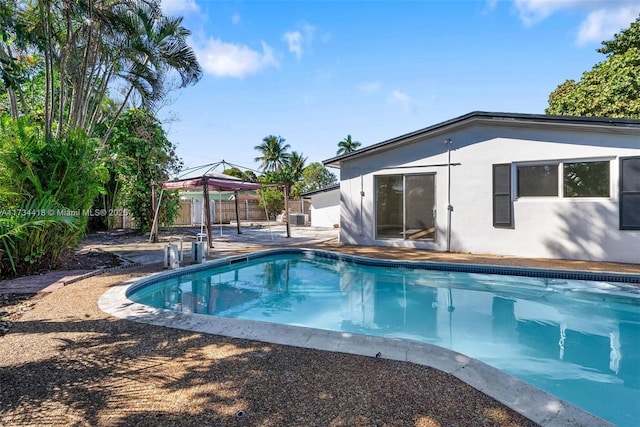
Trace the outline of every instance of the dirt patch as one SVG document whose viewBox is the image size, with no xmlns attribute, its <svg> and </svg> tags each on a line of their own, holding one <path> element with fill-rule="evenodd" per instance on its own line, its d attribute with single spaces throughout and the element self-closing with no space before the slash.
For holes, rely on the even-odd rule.
<svg viewBox="0 0 640 427">
<path fill-rule="evenodd" d="M 87 238 L 81 247 L 64 258 L 55 270 L 57 271 L 76 270 L 81 270 L 92 271 L 101 269 L 122 266 L 126 261 L 114 254 L 100 250 L 83 248 L 85 242 L 106 241 L 114 240 L 114 237 L 106 235 L 102 236 L 98 235 L 93 235 Z M 43 294 L 35 293 L 0 293 L 0 336 L 5 335 L 11 328 L 16 321 L 26 312 L 32 309 Z M 35 276 L 41 276 L 50 272 L 51 270 L 37 272 Z"/>
<path fill-rule="evenodd" d="M 40 298 L 42 297 L 42 294 L 0 294 L 0 337 L 6 334 L 17 320 L 26 312 L 32 309 Z"/>
<path fill-rule="evenodd" d="M 63 259 L 56 270 L 94 270 L 120 266 L 126 261 L 116 255 L 111 253 L 95 249 L 80 249 L 71 254 Z"/>
</svg>

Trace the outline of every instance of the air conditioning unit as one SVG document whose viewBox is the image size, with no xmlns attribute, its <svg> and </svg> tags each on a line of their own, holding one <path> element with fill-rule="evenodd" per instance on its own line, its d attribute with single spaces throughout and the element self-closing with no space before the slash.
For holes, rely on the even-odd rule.
<svg viewBox="0 0 640 427">
<path fill-rule="evenodd" d="M 306 222 L 306 219 L 304 214 L 289 214 L 290 220 L 290 224 L 294 226 L 304 226 Z"/>
</svg>

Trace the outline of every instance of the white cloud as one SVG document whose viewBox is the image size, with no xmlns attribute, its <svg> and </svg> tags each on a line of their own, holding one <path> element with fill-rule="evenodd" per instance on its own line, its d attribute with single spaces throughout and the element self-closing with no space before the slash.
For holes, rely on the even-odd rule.
<svg viewBox="0 0 640 427">
<path fill-rule="evenodd" d="M 218 39 L 209 39 L 203 47 L 195 49 L 199 61 L 205 72 L 209 73 L 217 77 L 233 77 L 240 78 L 255 74 L 266 68 L 279 66 L 271 48 L 264 42 L 262 42 L 262 52 L 252 49 L 246 45 L 229 43 L 223 42 Z"/>
<path fill-rule="evenodd" d="M 295 54 L 296 58 L 299 60 L 301 59 L 303 47 L 302 49 L 303 38 L 302 35 L 298 30 L 293 32 L 286 32 L 282 38 L 287 42 L 289 51 Z"/>
<path fill-rule="evenodd" d="M 560 10 L 579 6 L 582 4 L 593 4 L 594 0 L 518 0 L 514 0 L 515 7 L 521 20 L 525 26 L 531 26 L 543 20 L 552 14 Z"/>
<path fill-rule="evenodd" d="M 306 43 L 310 43 L 313 41 L 314 35 L 316 31 L 316 27 L 312 25 L 305 22 L 300 25 L 300 27 L 304 35 L 305 41 Z"/>
<path fill-rule="evenodd" d="M 394 90 L 389 94 L 388 101 L 391 105 L 396 105 L 400 107 L 406 111 L 413 111 L 414 109 L 413 102 L 410 96 L 405 93 L 398 90 Z"/>
<path fill-rule="evenodd" d="M 578 33 L 577 44 L 582 45 L 593 42 L 599 42 L 611 38 L 613 34 L 617 33 L 626 28 L 637 19 L 640 13 L 640 5 L 631 5 L 614 10 L 599 9 L 590 13 L 587 18 L 580 26 Z"/>
<path fill-rule="evenodd" d="M 359 85 L 358 86 L 358 90 L 368 95 L 370 95 L 378 91 L 381 86 L 381 84 L 378 80 L 374 82 L 364 82 Z"/>
<path fill-rule="evenodd" d="M 555 13 L 565 10 L 580 10 L 586 12 L 586 17 L 582 22 L 576 32 L 577 36 L 576 43 L 581 44 L 597 42 L 610 38 L 616 33 L 625 28 L 640 15 L 640 3 L 636 0 L 514 0 L 514 5 L 520 19 L 525 26 L 530 27 L 542 21 Z M 488 6 L 495 6 L 495 0 L 488 0 Z"/>
<path fill-rule="evenodd" d="M 172 15 L 180 13 L 189 12 L 199 12 L 199 7 L 195 0 L 161 0 L 161 6 L 164 14 L 168 15 Z"/>
<path fill-rule="evenodd" d="M 283 36 L 283 40 L 288 44 L 289 51 L 295 55 L 297 60 L 300 60 L 306 47 L 308 47 L 313 41 L 316 30 L 316 27 L 310 24 L 303 22 L 297 26 L 298 29 L 286 32 Z"/>
</svg>

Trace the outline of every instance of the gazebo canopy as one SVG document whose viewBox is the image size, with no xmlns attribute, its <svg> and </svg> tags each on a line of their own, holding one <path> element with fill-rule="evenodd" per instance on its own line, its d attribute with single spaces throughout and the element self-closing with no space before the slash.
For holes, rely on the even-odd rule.
<svg viewBox="0 0 640 427">
<path fill-rule="evenodd" d="M 197 188 L 202 188 L 204 199 L 204 206 L 209 206 L 209 191 L 224 192 L 235 192 L 243 190 L 259 190 L 262 184 L 244 181 L 239 178 L 212 171 L 210 171 L 203 175 L 195 177 L 179 179 L 162 183 L 162 190 L 175 190 Z M 207 235 L 209 247 L 212 247 L 211 222 L 210 210 L 206 208 L 205 212 Z M 154 221 L 150 238 L 157 242 L 157 220 L 159 203 L 154 216 Z M 237 232 L 241 235 L 237 197 L 235 201 L 236 212 Z"/>
<path fill-rule="evenodd" d="M 206 182 L 208 189 L 216 191 L 229 191 L 252 190 L 256 190 L 261 188 L 261 184 L 244 181 L 239 178 L 211 171 L 202 176 L 179 179 L 179 180 L 163 182 L 162 187 L 165 189 L 183 189 L 204 187 Z"/>
</svg>

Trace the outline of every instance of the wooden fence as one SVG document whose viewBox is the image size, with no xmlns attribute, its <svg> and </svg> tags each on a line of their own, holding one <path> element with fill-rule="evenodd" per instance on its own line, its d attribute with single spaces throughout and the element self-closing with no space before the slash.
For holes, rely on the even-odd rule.
<svg viewBox="0 0 640 427">
<path fill-rule="evenodd" d="M 178 214 L 174 221 L 174 226 L 184 226 L 199 225 L 203 222 L 202 217 L 202 204 L 191 200 L 181 200 Z M 214 224 L 227 224 L 236 220 L 236 209 L 234 200 L 211 200 L 212 220 Z M 251 221 L 260 222 L 267 220 L 264 208 L 260 207 L 258 200 L 240 200 L 238 203 L 238 217 L 241 222 Z M 307 223 L 310 221 L 310 200 L 297 200 L 289 200 L 289 213 L 292 214 L 302 213 L 306 215 Z M 115 229 L 134 227 L 134 221 L 131 216 L 126 214 L 122 216 L 113 217 L 110 226 Z"/>
</svg>

